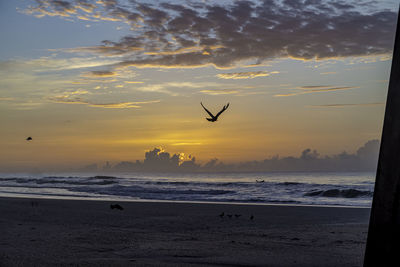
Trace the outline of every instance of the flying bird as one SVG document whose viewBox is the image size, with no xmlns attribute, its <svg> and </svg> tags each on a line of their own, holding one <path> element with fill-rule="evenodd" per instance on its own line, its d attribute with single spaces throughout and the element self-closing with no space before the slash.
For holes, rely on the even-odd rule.
<svg viewBox="0 0 400 267">
<path fill-rule="evenodd" d="M 32 140 L 32 136 L 31 138 L 30 136 L 26 138 L 27 141 L 31 141 Z"/>
<path fill-rule="evenodd" d="M 204 109 L 211 117 L 212 118 L 206 118 L 208 121 L 213 122 L 217 121 L 218 117 L 229 107 L 229 102 L 227 105 L 223 106 L 222 110 L 219 112 L 214 116 L 210 111 L 206 109 L 202 103 L 201 101 L 201 105 Z"/>
</svg>

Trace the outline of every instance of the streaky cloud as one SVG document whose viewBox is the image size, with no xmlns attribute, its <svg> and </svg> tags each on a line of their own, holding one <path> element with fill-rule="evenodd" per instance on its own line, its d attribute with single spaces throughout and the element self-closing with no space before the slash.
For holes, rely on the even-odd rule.
<svg viewBox="0 0 400 267">
<path fill-rule="evenodd" d="M 143 106 L 141 105 L 157 103 L 162 102 L 159 100 L 145 101 L 127 102 L 105 103 L 98 103 L 86 100 L 80 97 L 71 97 L 68 95 L 64 95 L 62 96 L 58 96 L 50 97 L 47 99 L 54 103 L 71 104 L 80 104 L 87 105 L 90 107 L 104 108 L 111 109 L 121 109 L 136 108 L 140 108 Z"/>
<path fill-rule="evenodd" d="M 341 91 L 359 88 L 361 87 L 356 86 L 345 86 L 337 87 L 321 85 L 318 85 L 314 86 L 304 86 L 291 89 L 292 90 L 297 90 L 296 92 L 284 93 L 276 94 L 273 96 L 278 97 L 283 97 L 294 96 L 299 95 L 316 93 L 325 92 Z"/>
<path fill-rule="evenodd" d="M 0 101 L 12 101 L 16 99 L 12 97 L 0 97 Z"/>
<path fill-rule="evenodd" d="M 117 75 L 115 72 L 111 71 L 92 71 L 85 73 L 81 76 L 88 77 L 111 77 Z"/>
<path fill-rule="evenodd" d="M 322 75 L 328 75 L 337 74 L 337 72 L 336 72 L 330 71 L 332 72 L 325 72 L 319 73 Z"/>
<path fill-rule="evenodd" d="M 178 143 L 174 143 L 170 145 L 175 146 L 191 146 L 195 145 L 196 146 L 204 144 L 200 142 L 180 142 Z"/>
<path fill-rule="evenodd" d="M 333 104 L 314 105 L 309 105 L 306 107 L 325 108 L 335 108 L 352 107 L 356 107 L 375 106 L 382 106 L 386 104 L 383 102 L 374 102 L 372 103 L 351 103 Z"/>
<path fill-rule="evenodd" d="M 329 88 L 333 86 L 327 85 L 310 85 L 308 86 L 302 86 L 298 88 L 303 89 L 309 90 L 310 89 L 318 89 Z"/>
<path fill-rule="evenodd" d="M 276 71 L 269 72 L 265 71 L 254 71 L 252 72 L 241 72 L 229 73 L 225 73 L 217 74 L 216 76 L 221 79 L 252 79 L 258 77 L 266 77 L 271 75 L 272 74 L 276 74 L 280 72 Z"/>
<path fill-rule="evenodd" d="M 345 86 L 341 87 L 329 87 L 317 89 L 311 89 L 301 88 L 307 90 L 305 91 L 309 93 L 316 92 L 326 92 L 330 91 L 347 90 L 352 89 L 359 88 L 358 86 L 354 86 L 352 87 L 348 86 Z"/>
<path fill-rule="evenodd" d="M 213 95 L 219 95 L 236 94 L 240 92 L 238 90 L 234 90 L 224 89 L 222 90 L 201 90 L 200 92 L 204 94 Z"/>
</svg>

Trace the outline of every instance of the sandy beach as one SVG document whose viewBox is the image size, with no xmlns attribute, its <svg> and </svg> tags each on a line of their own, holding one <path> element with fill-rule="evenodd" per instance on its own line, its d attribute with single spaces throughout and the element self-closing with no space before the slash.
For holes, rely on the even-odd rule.
<svg viewBox="0 0 400 267">
<path fill-rule="evenodd" d="M 154 202 L 122 202 L 44 199 L 10 198 L 0 198 L 0 266 L 245 266 L 362 266 L 370 209 L 364 208 L 255 205 L 178 203 Z M 111 209 L 109 205 L 118 203 L 124 210 Z M 224 217 L 219 216 L 224 211 Z"/>
</svg>

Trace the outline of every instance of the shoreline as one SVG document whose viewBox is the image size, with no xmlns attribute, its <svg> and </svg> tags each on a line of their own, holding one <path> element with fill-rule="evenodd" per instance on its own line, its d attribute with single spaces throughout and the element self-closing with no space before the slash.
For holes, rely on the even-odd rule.
<svg viewBox="0 0 400 267">
<path fill-rule="evenodd" d="M 53 196 L 55 195 L 48 196 L 42 195 L 43 196 L 33 195 L 27 195 L 29 194 L 20 196 L 16 195 L 8 196 L 0 195 L 0 200 L 4 198 L 29 199 L 37 199 L 60 200 L 87 201 L 94 201 L 117 202 L 135 202 L 168 203 L 177 203 L 200 204 L 205 204 L 228 205 L 240 205 L 253 206 L 251 205 L 260 206 L 282 206 L 305 207 L 316 207 L 339 208 L 344 208 L 367 209 L 371 209 L 370 206 L 333 205 L 321 204 L 308 204 L 286 203 L 268 203 L 246 202 L 242 202 L 210 201 L 196 201 L 174 200 L 145 199 L 130 199 L 108 198 L 80 197 Z"/>
<path fill-rule="evenodd" d="M 329 267 L 344 266 L 362 266 L 370 210 L 365 208 L 351 208 L 311 206 L 214 204 L 206 203 L 106 201 L 15 198 L 0 198 L 0 266 L 187 266 L 325 266 Z M 124 210 L 111 209 L 110 204 L 120 203 Z"/>
</svg>

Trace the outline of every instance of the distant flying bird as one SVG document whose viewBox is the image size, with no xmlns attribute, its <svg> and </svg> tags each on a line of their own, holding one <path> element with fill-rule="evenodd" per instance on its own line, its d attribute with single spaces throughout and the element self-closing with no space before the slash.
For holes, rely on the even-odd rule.
<svg viewBox="0 0 400 267">
<path fill-rule="evenodd" d="M 222 219 L 224 216 L 224 212 L 223 212 L 219 215 Z"/>
<path fill-rule="evenodd" d="M 238 218 L 242 215 L 240 214 L 235 214 L 234 216 L 237 218 Z"/>
<path fill-rule="evenodd" d="M 218 117 L 229 107 L 229 102 L 227 105 L 223 106 L 222 110 L 219 112 L 214 116 L 210 111 L 206 109 L 202 103 L 201 101 L 201 105 L 204 109 L 211 117 L 212 118 L 206 118 L 208 121 L 213 122 L 217 121 Z"/>
<path fill-rule="evenodd" d="M 30 136 L 26 138 L 27 141 L 31 141 L 32 140 L 32 136 L 31 138 Z"/>
<path fill-rule="evenodd" d="M 232 214 L 228 214 L 226 215 L 230 218 L 232 218 Z"/>
<path fill-rule="evenodd" d="M 112 209 L 124 210 L 123 209 L 123 207 L 118 204 L 113 204 L 115 205 L 111 204 L 110 207 Z"/>
<path fill-rule="evenodd" d="M 253 220 L 254 218 L 254 216 L 252 214 L 250 217 L 250 220 Z"/>
</svg>

